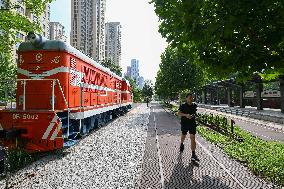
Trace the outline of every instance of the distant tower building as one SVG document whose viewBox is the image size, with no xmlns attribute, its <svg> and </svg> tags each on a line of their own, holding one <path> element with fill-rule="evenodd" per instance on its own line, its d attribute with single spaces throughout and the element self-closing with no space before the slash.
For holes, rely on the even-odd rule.
<svg viewBox="0 0 284 189">
<path fill-rule="evenodd" d="M 139 72 L 139 60 L 135 59 L 132 59 L 131 62 L 131 78 L 135 80 L 138 86 Z"/>
<path fill-rule="evenodd" d="M 126 71 L 125 76 L 127 76 L 131 78 L 136 82 L 137 85 L 141 90 L 144 86 L 144 79 L 141 75 L 140 77 L 139 70 L 139 60 L 135 59 L 132 59 L 131 62 L 131 66 L 127 66 L 127 73 Z"/>
<path fill-rule="evenodd" d="M 127 66 L 127 72 L 125 73 L 125 77 L 128 76 L 126 77 L 131 77 L 131 66 Z"/>
<path fill-rule="evenodd" d="M 72 0 L 71 15 L 72 24 L 71 31 L 71 45 L 83 52 L 85 54 L 93 58 L 98 61 L 104 60 L 105 56 L 105 16 L 106 0 Z"/>
<path fill-rule="evenodd" d="M 65 33 L 64 26 L 58 22 L 50 22 L 50 27 L 49 25 L 50 29 L 50 35 L 49 39 L 52 40 L 60 40 L 66 42 L 67 42 L 67 36 L 65 36 Z"/>
<path fill-rule="evenodd" d="M 106 44 L 105 42 L 106 50 L 106 58 L 111 60 L 113 64 L 120 65 L 121 57 L 121 27 L 120 22 L 108 22 L 110 23 L 106 23 Z"/>
<path fill-rule="evenodd" d="M 138 86 L 141 90 L 144 86 L 144 76 L 143 78 L 142 76 L 138 78 Z"/>
</svg>

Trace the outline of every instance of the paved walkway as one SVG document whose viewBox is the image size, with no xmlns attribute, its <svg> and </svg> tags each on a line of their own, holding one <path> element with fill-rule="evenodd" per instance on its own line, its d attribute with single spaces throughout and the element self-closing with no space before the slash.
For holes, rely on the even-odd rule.
<svg viewBox="0 0 284 189">
<path fill-rule="evenodd" d="M 212 145 L 199 136 L 197 136 L 197 154 L 201 160 L 200 163 L 194 163 L 190 161 L 191 154 L 188 140 L 186 140 L 185 147 L 185 151 L 181 154 L 179 153 L 180 135 L 180 126 L 178 121 L 175 116 L 167 112 L 158 104 L 152 104 L 149 124 L 147 133 L 147 137 L 143 161 L 142 174 L 139 184 L 139 188 L 145 188 L 188 189 L 192 188 L 213 189 L 242 189 L 246 188 L 253 189 L 261 189 L 278 188 L 256 177 L 249 172 L 248 169 L 237 162 L 232 160 L 218 148 Z"/>
</svg>

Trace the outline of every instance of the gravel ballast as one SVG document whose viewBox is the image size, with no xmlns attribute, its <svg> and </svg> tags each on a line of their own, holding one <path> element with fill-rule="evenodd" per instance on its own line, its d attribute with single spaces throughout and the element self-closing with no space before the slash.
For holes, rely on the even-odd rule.
<svg viewBox="0 0 284 189">
<path fill-rule="evenodd" d="M 112 122 L 96 131 L 84 138 L 77 144 L 61 152 L 53 153 L 45 157 L 12 175 L 8 178 L 8 187 L 11 188 L 95 188 L 103 189 L 118 188 L 135 188 L 141 176 L 142 158 L 143 158 L 150 112 L 146 105 L 142 104 L 129 112 L 125 115 L 116 119 Z M 1 189 L 6 187 L 5 180 L 1 180 L 0 185 Z"/>
</svg>

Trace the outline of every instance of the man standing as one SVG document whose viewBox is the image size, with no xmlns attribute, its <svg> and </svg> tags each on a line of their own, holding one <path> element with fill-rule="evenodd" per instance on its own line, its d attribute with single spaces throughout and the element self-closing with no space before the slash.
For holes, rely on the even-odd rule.
<svg viewBox="0 0 284 189">
<path fill-rule="evenodd" d="M 180 105 L 178 115 L 181 116 L 181 137 L 180 152 L 183 152 L 184 148 L 184 144 L 183 144 L 187 134 L 188 131 L 190 135 L 191 145 L 192 154 L 191 159 L 193 161 L 199 161 L 199 160 L 195 153 L 196 145 L 195 137 L 196 131 L 196 127 L 197 125 L 195 119 L 197 109 L 197 105 L 196 104 L 191 101 L 193 101 L 193 97 L 191 93 L 190 93 L 186 95 L 186 103 Z"/>
<path fill-rule="evenodd" d="M 149 103 L 149 97 L 146 97 L 147 108 L 148 107 L 150 106 L 148 105 Z"/>
</svg>

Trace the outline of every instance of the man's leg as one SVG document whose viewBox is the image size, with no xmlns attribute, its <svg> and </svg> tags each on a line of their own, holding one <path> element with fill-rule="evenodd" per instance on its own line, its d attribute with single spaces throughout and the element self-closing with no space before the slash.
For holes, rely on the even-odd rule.
<svg viewBox="0 0 284 189">
<path fill-rule="evenodd" d="M 185 140 L 186 136 L 186 134 L 183 130 L 181 133 L 181 141 L 180 148 L 180 152 L 183 152 L 184 150 L 184 144 L 183 144 Z"/>
<path fill-rule="evenodd" d="M 186 137 L 187 136 L 182 133 L 184 132 L 181 132 L 181 144 L 183 144 L 185 140 Z"/>
<path fill-rule="evenodd" d="M 191 160 L 194 161 L 199 161 L 198 157 L 197 157 L 195 152 L 196 148 L 196 141 L 195 136 L 196 132 L 196 128 L 192 128 L 192 130 L 190 130 L 190 135 L 191 145 L 192 155 Z"/>
<path fill-rule="evenodd" d="M 194 134 L 190 134 L 191 148 L 192 152 L 196 153 L 195 152 L 196 146 L 195 135 Z"/>
</svg>

